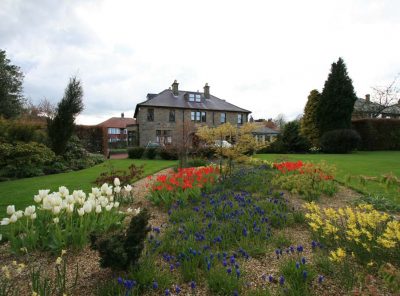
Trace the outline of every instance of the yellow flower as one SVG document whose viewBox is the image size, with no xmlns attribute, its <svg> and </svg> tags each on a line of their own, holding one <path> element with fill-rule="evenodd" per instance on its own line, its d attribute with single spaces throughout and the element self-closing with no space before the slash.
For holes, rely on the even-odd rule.
<svg viewBox="0 0 400 296">
<path fill-rule="evenodd" d="M 366 265 L 369 266 L 373 266 L 375 264 L 373 263 L 375 262 L 371 261 Z"/>
<path fill-rule="evenodd" d="M 344 261 L 342 260 L 346 257 L 346 253 L 345 250 L 339 247 L 336 251 L 331 251 L 330 254 L 329 260 L 331 260 L 333 262 L 339 262 Z"/>
<path fill-rule="evenodd" d="M 34 291 L 32 292 L 32 296 L 38 296 L 38 293 Z"/>
<path fill-rule="evenodd" d="M 61 256 L 65 255 L 67 252 L 66 250 L 62 250 L 61 252 Z"/>
<path fill-rule="evenodd" d="M 62 258 L 60 257 L 59 256 L 56 260 L 56 265 L 60 265 L 62 261 Z"/>
</svg>

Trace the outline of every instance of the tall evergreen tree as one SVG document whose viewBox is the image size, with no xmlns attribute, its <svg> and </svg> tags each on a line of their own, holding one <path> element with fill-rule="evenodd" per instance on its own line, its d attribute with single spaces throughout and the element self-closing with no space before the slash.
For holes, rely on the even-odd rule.
<svg viewBox="0 0 400 296">
<path fill-rule="evenodd" d="M 72 77 L 65 91 L 64 97 L 58 104 L 54 118 L 49 118 L 47 126 L 49 138 L 53 151 L 58 155 L 62 154 L 65 150 L 68 142 L 73 133 L 75 117 L 84 109 L 82 100 L 83 94 L 83 89 L 80 81 L 76 77 Z"/>
<path fill-rule="evenodd" d="M 22 85 L 24 76 L 22 72 L 19 67 L 11 64 L 9 59 L 7 59 L 5 51 L 0 49 L 0 116 L 3 116 L 5 118 L 14 118 L 18 116 L 21 112 L 23 108 L 24 100 L 22 93 Z"/>
<path fill-rule="evenodd" d="M 320 130 L 321 136 L 326 132 L 338 129 L 347 129 L 351 127 L 351 117 L 356 99 L 357 99 L 351 79 L 348 75 L 346 65 L 341 57 L 337 62 L 332 64 L 330 73 L 325 83 L 321 96 L 317 117 L 318 127 Z"/>
<path fill-rule="evenodd" d="M 301 120 L 301 132 L 314 146 L 318 146 L 319 142 L 320 132 L 318 128 L 317 119 L 317 112 L 321 97 L 321 95 L 318 90 L 315 89 L 310 92 L 306 105 L 304 109 L 304 115 Z"/>
</svg>

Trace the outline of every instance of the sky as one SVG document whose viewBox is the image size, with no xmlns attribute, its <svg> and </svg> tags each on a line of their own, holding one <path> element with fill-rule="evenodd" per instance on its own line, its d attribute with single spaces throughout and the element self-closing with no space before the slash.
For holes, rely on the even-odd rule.
<svg viewBox="0 0 400 296">
<path fill-rule="evenodd" d="M 123 0 L 0 0 L 0 49 L 6 50 L 8 58 L 24 72 L 24 95 L 35 104 L 44 98 L 56 104 L 62 97 L 70 77 L 76 76 L 83 82 L 85 110 L 76 118 L 80 124 L 97 124 L 110 117 L 125 113 L 125 117 L 132 117 L 136 104 L 145 100 L 146 93 L 157 93 L 170 87 L 175 79 L 179 82 L 179 89 L 201 91 L 207 81 L 213 95 L 251 111 L 254 118 L 274 118 L 283 113 L 289 121 L 302 114 L 309 92 L 313 89 L 322 90 L 332 63 L 343 57 L 357 95 L 363 97 L 372 91 L 371 87 L 388 85 L 400 71 L 400 0 L 285 0 L 277 1 L 263 0 L 231 1 L 217 0 L 149 0 L 145 1 Z"/>
</svg>

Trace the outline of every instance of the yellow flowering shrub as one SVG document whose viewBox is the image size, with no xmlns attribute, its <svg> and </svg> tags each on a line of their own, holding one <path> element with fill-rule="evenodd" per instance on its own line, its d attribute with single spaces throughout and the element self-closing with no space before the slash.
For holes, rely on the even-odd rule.
<svg viewBox="0 0 400 296">
<path fill-rule="evenodd" d="M 392 260 L 396 263 L 400 263 L 400 223 L 386 213 L 382 213 L 374 209 L 372 205 L 362 204 L 354 208 L 349 207 L 336 209 L 330 208 L 322 209 L 313 202 L 304 204 L 307 211 L 305 216 L 310 227 L 319 240 L 327 245 L 339 249 L 331 252 L 330 257 L 332 261 L 339 262 L 346 250 L 351 251 L 356 259 L 365 264 L 372 261 L 387 261 Z"/>
</svg>

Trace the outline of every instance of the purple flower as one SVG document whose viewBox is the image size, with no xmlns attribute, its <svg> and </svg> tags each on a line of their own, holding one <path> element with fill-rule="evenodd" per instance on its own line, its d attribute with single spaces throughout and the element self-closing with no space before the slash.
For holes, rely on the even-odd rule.
<svg viewBox="0 0 400 296">
<path fill-rule="evenodd" d="M 297 252 L 300 252 L 298 253 L 303 252 L 303 247 L 304 246 L 300 245 L 298 246 L 297 247 Z"/>
<path fill-rule="evenodd" d="M 239 269 L 236 269 L 236 274 L 238 279 L 240 277 L 240 273 L 241 274 Z"/>
<path fill-rule="evenodd" d="M 158 283 L 155 281 L 154 280 L 152 287 L 153 285 L 153 289 L 157 289 L 158 287 Z"/>
<path fill-rule="evenodd" d="M 283 286 L 285 281 L 285 278 L 282 276 L 280 276 L 279 281 L 280 285 Z"/>
<path fill-rule="evenodd" d="M 191 281 L 190 284 L 191 289 L 194 290 L 196 288 L 196 284 L 195 281 Z"/>
<path fill-rule="evenodd" d="M 301 260 L 302 264 L 306 264 L 306 258 L 304 257 L 303 256 Z"/>
<path fill-rule="evenodd" d="M 266 275 L 264 274 L 260 277 L 265 281 L 266 281 Z"/>
<path fill-rule="evenodd" d="M 179 286 L 177 285 L 176 286 L 175 291 L 178 295 L 181 291 L 181 290 Z"/>
<path fill-rule="evenodd" d="M 160 228 L 158 227 L 153 227 L 153 231 L 159 234 L 160 232 Z"/>
<path fill-rule="evenodd" d="M 302 273 L 304 281 L 307 277 L 307 271 L 305 270 L 303 270 L 303 273 Z"/>
<path fill-rule="evenodd" d="M 123 284 L 124 280 L 123 282 L 123 279 L 120 277 L 119 276 L 117 280 L 119 284 Z"/>
<path fill-rule="evenodd" d="M 227 271 L 228 274 L 231 274 L 232 270 L 231 268 L 228 268 Z"/>
<path fill-rule="evenodd" d="M 247 237 L 247 231 L 246 227 L 244 227 L 242 232 L 243 236 Z"/>
<path fill-rule="evenodd" d="M 318 279 L 318 283 L 321 284 L 323 282 L 324 278 L 324 276 L 323 275 L 319 275 Z"/>
<path fill-rule="evenodd" d="M 300 263 L 298 262 L 296 262 L 296 269 L 299 269 L 300 267 Z"/>
<path fill-rule="evenodd" d="M 233 256 L 230 257 L 230 262 L 231 264 L 235 264 L 235 257 Z"/>
<path fill-rule="evenodd" d="M 233 296 L 239 296 L 238 290 L 237 292 L 236 290 L 233 292 Z"/>
<path fill-rule="evenodd" d="M 170 266 L 170 271 L 173 271 L 174 269 L 174 265 L 172 263 Z"/>
<path fill-rule="evenodd" d="M 317 242 L 313 241 L 312 240 L 312 244 L 311 242 L 312 249 L 315 249 L 317 246 Z"/>
<path fill-rule="evenodd" d="M 222 261 L 224 267 L 228 266 L 227 265 L 227 263 L 225 259 L 223 259 L 223 263 Z"/>
<path fill-rule="evenodd" d="M 169 296 L 170 294 L 170 293 L 169 289 L 166 289 L 165 292 L 165 296 Z"/>
<path fill-rule="evenodd" d="M 269 275 L 268 279 L 270 283 L 273 282 L 273 276 L 271 275 Z"/>
</svg>

